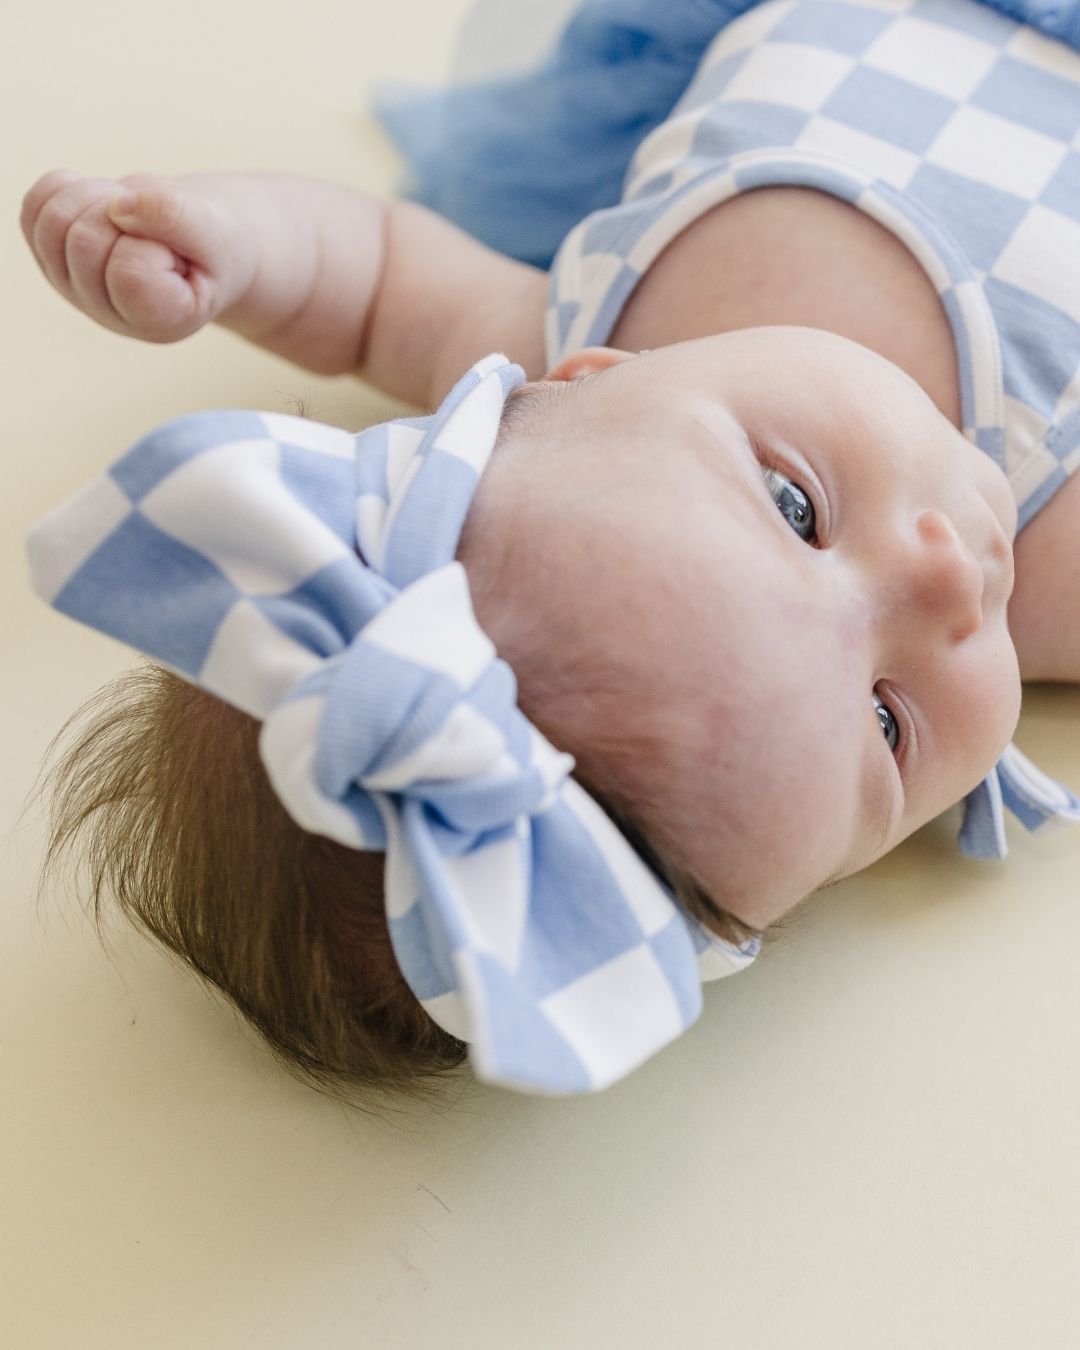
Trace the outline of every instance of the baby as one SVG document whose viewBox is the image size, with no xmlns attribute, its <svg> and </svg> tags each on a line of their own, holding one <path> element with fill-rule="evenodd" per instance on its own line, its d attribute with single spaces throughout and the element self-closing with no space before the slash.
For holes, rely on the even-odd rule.
<svg viewBox="0 0 1080 1350">
<path fill-rule="evenodd" d="M 1066 264 L 1080 238 L 1080 193 L 1071 143 L 1080 132 L 1080 56 L 966 0 L 942 0 L 914 15 L 907 3 L 769 0 L 720 32 L 672 115 L 638 147 L 620 204 L 585 218 L 565 240 L 549 274 L 494 252 L 427 210 L 292 176 L 216 174 L 107 180 L 53 171 L 26 193 L 21 224 L 40 267 L 59 292 L 108 329 L 157 343 L 180 340 L 213 321 L 319 374 L 353 373 L 395 397 L 449 416 L 472 396 L 457 379 L 468 366 L 488 381 L 507 367 L 482 358 L 503 351 L 527 379 L 503 375 L 498 419 L 456 548 L 478 625 L 517 677 L 517 706 L 548 744 L 575 757 L 575 778 L 694 921 L 726 940 L 733 965 L 755 953 L 757 936 L 816 888 L 866 867 L 944 809 L 968 797 L 963 846 L 979 855 L 1003 854 L 1002 800 L 1031 828 L 1080 815 L 1080 804 L 1011 748 L 1022 679 L 1080 679 L 1080 623 L 1070 597 L 1080 576 L 1080 488 L 1080 276 Z M 286 810 L 259 763 L 256 721 L 158 666 L 125 683 L 59 763 L 52 854 L 88 829 L 96 898 L 109 886 L 130 914 L 230 996 L 292 1066 L 318 1079 L 414 1086 L 464 1053 L 391 946 L 381 895 L 381 859 Z"/>
</svg>

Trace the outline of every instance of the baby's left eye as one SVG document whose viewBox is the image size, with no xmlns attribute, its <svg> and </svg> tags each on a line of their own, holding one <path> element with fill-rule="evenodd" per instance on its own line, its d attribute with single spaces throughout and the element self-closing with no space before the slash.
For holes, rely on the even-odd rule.
<svg viewBox="0 0 1080 1350">
<path fill-rule="evenodd" d="M 795 483 L 784 474 L 770 467 L 763 467 L 763 473 L 767 489 L 780 510 L 797 534 L 807 543 L 812 543 L 816 537 L 816 521 L 814 507 L 808 495 Z"/>
</svg>

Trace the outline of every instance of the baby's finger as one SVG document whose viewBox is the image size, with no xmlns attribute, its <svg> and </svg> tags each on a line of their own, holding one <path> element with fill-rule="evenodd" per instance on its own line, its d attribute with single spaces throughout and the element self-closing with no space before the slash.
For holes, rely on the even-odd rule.
<svg viewBox="0 0 1080 1350">
<path fill-rule="evenodd" d="M 122 320 L 112 304 L 106 284 L 105 276 L 110 255 L 122 233 L 106 218 L 104 198 L 98 197 L 71 224 L 65 237 L 64 252 L 65 264 L 69 280 L 69 297 L 88 315 L 106 326 L 113 327 Z"/>
<path fill-rule="evenodd" d="M 32 228 L 31 245 L 43 270 L 50 281 L 61 293 L 70 298 L 70 280 L 65 253 L 66 234 L 74 222 L 90 205 L 104 197 L 106 189 L 112 186 L 111 180 L 99 179 L 81 179 L 60 187 L 42 206 Z"/>
<path fill-rule="evenodd" d="M 20 214 L 20 226 L 27 241 L 32 247 L 32 234 L 34 225 L 43 205 L 61 186 L 79 179 L 82 175 L 70 170 L 54 170 L 40 177 L 25 194 L 22 202 Z"/>
<path fill-rule="evenodd" d="M 122 323 L 136 330 L 143 340 L 154 342 L 173 342 L 194 332 L 206 321 L 202 279 L 195 268 L 178 271 L 178 259 L 167 245 L 148 239 L 139 239 L 122 234 L 111 251 L 104 277 L 111 309 Z"/>
<path fill-rule="evenodd" d="M 179 191 L 167 178 L 156 182 L 143 180 L 138 185 L 128 184 L 108 202 L 108 217 L 127 234 L 155 240 L 167 245 L 177 254 L 209 270 L 222 251 L 223 223 L 215 203 Z"/>
</svg>

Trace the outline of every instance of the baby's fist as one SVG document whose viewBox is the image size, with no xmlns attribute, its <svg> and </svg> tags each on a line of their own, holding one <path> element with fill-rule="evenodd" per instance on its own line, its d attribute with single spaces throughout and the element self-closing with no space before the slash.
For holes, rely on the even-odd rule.
<svg viewBox="0 0 1080 1350">
<path fill-rule="evenodd" d="M 188 336 L 215 318 L 232 300 L 245 279 L 236 275 L 235 223 L 227 209 L 172 180 L 155 175 L 135 175 L 119 180 L 86 177 L 61 169 L 39 179 L 24 197 L 21 218 L 22 230 L 44 274 L 60 294 L 107 329 L 160 344 Z"/>
</svg>

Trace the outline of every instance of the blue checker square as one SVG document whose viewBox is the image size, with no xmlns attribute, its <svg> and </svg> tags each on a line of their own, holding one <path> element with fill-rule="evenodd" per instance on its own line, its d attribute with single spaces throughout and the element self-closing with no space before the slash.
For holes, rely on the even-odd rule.
<svg viewBox="0 0 1080 1350">
<path fill-rule="evenodd" d="M 137 502 L 184 462 L 204 453 L 235 441 L 268 438 L 266 427 L 257 412 L 225 410 L 183 415 L 160 426 L 141 439 L 109 469 L 111 476 L 133 501 Z"/>
<path fill-rule="evenodd" d="M 595 970 L 599 965 L 640 946 L 645 936 L 629 906 L 582 906 L 581 896 L 603 896 L 607 882 L 607 865 L 569 806 L 559 802 L 532 822 L 532 888 L 518 979 L 540 998 Z"/>
<path fill-rule="evenodd" d="M 1074 406 L 1072 411 L 1060 422 L 1050 428 L 1043 443 L 1060 464 L 1073 455 L 1080 441 L 1080 409 Z"/>
<path fill-rule="evenodd" d="M 895 15 L 886 11 L 869 10 L 833 0 L 806 0 L 785 16 L 769 35 L 769 41 L 802 42 L 847 55 L 859 56 L 884 29 L 894 21 Z"/>
<path fill-rule="evenodd" d="M 701 983 L 697 975 L 696 962 L 690 954 L 694 946 L 683 915 L 675 914 L 660 932 L 651 938 L 649 944 L 665 976 L 675 998 L 684 1025 L 688 1026 L 694 1022 L 700 1013 L 702 1004 Z"/>
<path fill-rule="evenodd" d="M 918 0 L 908 12 L 913 16 L 951 28 L 977 38 L 992 46 L 1003 47 L 1015 33 L 1018 24 L 984 4 L 958 4 L 953 0 Z"/>
<path fill-rule="evenodd" d="M 567 301 L 558 303 L 555 309 L 555 321 L 558 349 L 561 350 L 566 343 L 567 335 L 571 326 L 580 310 L 580 301 Z"/>
<path fill-rule="evenodd" d="M 858 65 L 837 88 L 821 110 L 824 114 L 857 130 L 916 154 L 924 154 L 958 106 L 955 101 L 887 73 Z"/>
<path fill-rule="evenodd" d="M 496 961 L 482 953 L 476 953 L 475 964 L 484 987 L 486 1004 L 497 1014 L 490 1017 L 486 1028 L 494 1055 L 501 1071 L 515 1073 L 526 1081 L 545 1083 L 558 1082 L 560 1092 L 585 1092 L 592 1086 L 590 1075 L 571 1045 L 531 1000 L 523 995 L 520 980 L 504 971 Z"/>
<path fill-rule="evenodd" d="M 1004 393 L 1023 401 L 1048 421 L 1052 420 L 1058 400 L 1080 364 L 1080 324 L 1060 309 L 1024 290 L 989 275 L 983 284 L 998 330 L 1008 334 L 1010 353 L 1003 363 Z"/>
<path fill-rule="evenodd" d="M 907 194 L 921 204 L 949 231 L 973 266 L 988 271 L 1009 242 L 1016 228 L 1030 207 L 1029 202 L 1003 190 L 985 185 L 932 164 L 922 163 L 907 185 Z"/>
<path fill-rule="evenodd" d="M 1069 151 L 1039 197 L 1040 204 L 1055 210 L 1073 220 L 1080 220 L 1080 154 L 1074 151 Z"/>
<path fill-rule="evenodd" d="M 61 612 L 77 618 L 93 614 L 93 627 L 141 651 L 153 653 L 156 659 L 189 676 L 196 676 L 201 669 L 221 623 L 241 594 L 205 556 L 161 531 L 137 511 L 122 522 L 66 583 L 52 603 Z"/>
<path fill-rule="evenodd" d="M 582 255 L 609 253 L 624 257 L 627 250 L 622 246 L 631 228 L 626 210 L 609 209 L 596 213 L 585 225 L 580 246 Z M 652 203 L 643 203 L 641 210 L 652 210 Z M 629 219 L 637 219 L 636 213 L 632 213 Z"/>
<path fill-rule="evenodd" d="M 970 98 L 971 104 L 1059 140 L 1070 142 L 1080 123 L 1080 89 L 1072 82 L 1003 54 Z"/>
<path fill-rule="evenodd" d="M 307 502 L 315 514 L 349 547 L 353 547 L 355 538 L 355 501 L 357 493 L 357 470 L 355 461 L 337 458 L 318 451 L 281 442 L 279 446 L 279 476 L 286 487 L 296 497 Z"/>
<path fill-rule="evenodd" d="M 671 115 L 676 116 L 699 108 L 714 101 L 722 92 L 736 72 L 745 63 L 749 49 L 725 58 L 697 74 L 676 105 Z"/>
<path fill-rule="evenodd" d="M 626 192 L 625 201 L 632 202 L 649 197 L 659 196 L 669 188 L 674 178 L 674 174 L 670 171 L 664 171 L 644 181 L 634 193 Z"/>
<path fill-rule="evenodd" d="M 601 305 L 597 310 L 592 324 L 581 345 L 591 345 L 604 342 L 611 333 L 628 297 L 641 280 L 641 273 L 624 262 L 612 283 Z M 652 216 L 644 224 L 651 224 Z"/>
<path fill-rule="evenodd" d="M 406 973 L 410 987 L 419 1000 L 432 999 L 455 990 L 456 982 L 448 951 L 431 942 L 426 930 L 424 902 L 414 903 L 404 914 L 391 918 L 388 923 L 394 953 L 400 967 Z"/>
<path fill-rule="evenodd" d="M 804 110 L 763 102 L 742 101 L 718 104 L 715 120 L 707 114 L 699 124 L 691 146 L 691 155 L 710 161 L 726 158 L 746 151 L 767 147 L 784 147 L 793 145 L 805 127 L 810 115 Z"/>
</svg>

